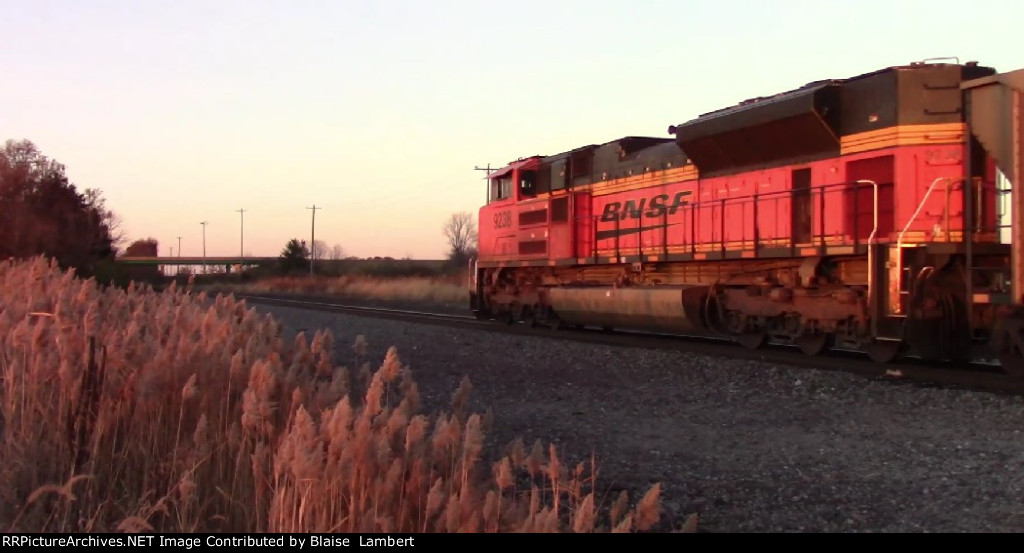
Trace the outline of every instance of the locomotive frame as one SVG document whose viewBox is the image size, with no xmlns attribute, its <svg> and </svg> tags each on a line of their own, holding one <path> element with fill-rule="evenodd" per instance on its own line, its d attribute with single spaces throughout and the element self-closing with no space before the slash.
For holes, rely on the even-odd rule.
<svg viewBox="0 0 1024 553">
<path fill-rule="evenodd" d="M 881 363 L 911 353 L 926 359 L 959 361 L 998 356 L 1006 371 L 1024 374 L 1024 194 L 1019 194 L 1024 156 L 1024 69 L 1003 74 L 974 63 L 932 63 L 928 60 L 844 79 L 816 81 L 798 89 L 747 101 L 668 128 L 674 138 L 626 137 L 549 156 L 524 157 L 488 175 L 488 203 L 480 209 L 478 256 L 471 266 L 470 307 L 480 317 L 542 324 L 647 329 L 689 334 L 725 334 L 749 349 L 761 347 L 770 339 L 790 341 L 812 356 L 834 346 L 862 350 Z M 1008 226 L 1003 208 L 1007 194 L 1012 207 Z M 1000 173 L 1013 185 L 1008 190 L 999 184 Z"/>
</svg>

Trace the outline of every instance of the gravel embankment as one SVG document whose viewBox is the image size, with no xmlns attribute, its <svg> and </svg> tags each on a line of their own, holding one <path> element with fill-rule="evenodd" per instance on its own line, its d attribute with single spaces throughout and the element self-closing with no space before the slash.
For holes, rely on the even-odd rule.
<svg viewBox="0 0 1024 553">
<path fill-rule="evenodd" d="M 279 317 L 290 331 L 330 328 L 336 340 L 340 364 L 350 358 L 348 346 L 361 333 L 369 340 L 372 358 L 380 360 L 393 344 L 412 371 L 428 413 L 448 408 L 451 395 L 466 374 L 472 382 L 472 410 L 494 409 L 495 425 L 489 437 L 492 454 L 518 436 L 529 446 L 537 439 L 556 444 L 562 458 L 573 463 L 598 456 L 600 482 L 614 490 L 626 488 L 634 500 L 654 482 L 662 482 L 665 516 L 681 523 L 686 513 L 700 513 L 700 529 L 714 532 L 759 531 L 999 532 L 1024 530 L 1024 399 L 872 381 L 855 376 L 665 351 L 604 347 L 558 340 L 455 329 L 278 307 L 256 306 Z"/>
</svg>

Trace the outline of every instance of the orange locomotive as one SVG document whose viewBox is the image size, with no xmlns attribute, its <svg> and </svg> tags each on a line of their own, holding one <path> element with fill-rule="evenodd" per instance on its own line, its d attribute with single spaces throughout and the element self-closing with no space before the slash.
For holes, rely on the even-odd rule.
<svg viewBox="0 0 1024 553">
<path fill-rule="evenodd" d="M 722 333 L 753 349 L 772 339 L 792 342 L 812 356 L 832 346 L 861 349 L 879 361 L 889 361 L 907 352 L 929 359 L 961 360 L 984 354 L 977 347 L 994 347 L 1009 370 L 1024 370 L 1024 316 L 1019 312 L 1024 283 L 1016 234 L 1024 232 L 1024 208 L 1013 211 L 1008 225 L 1005 206 L 1019 200 L 1001 181 L 1021 182 L 1023 70 L 1004 74 L 975 64 L 920 62 L 846 79 L 815 82 L 793 91 L 751 100 L 668 128 L 674 138 L 628 137 L 555 155 L 523 158 L 488 176 L 489 200 L 479 213 L 479 248 L 471 286 L 471 308 L 481 317 L 538 324 L 650 329 L 690 334 Z"/>
</svg>

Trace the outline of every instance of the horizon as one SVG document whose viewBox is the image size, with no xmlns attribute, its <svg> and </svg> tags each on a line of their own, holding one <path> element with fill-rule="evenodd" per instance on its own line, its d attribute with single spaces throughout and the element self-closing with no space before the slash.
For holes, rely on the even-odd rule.
<svg viewBox="0 0 1024 553">
<path fill-rule="evenodd" d="M 654 1 L 637 4 L 527 1 L 510 10 L 455 0 L 424 5 L 393 2 L 296 3 L 272 2 L 181 2 L 169 7 L 106 1 L 81 4 L 65 1 L 7 2 L 0 28 L 10 43 L 0 56 L 6 74 L 0 140 L 31 140 L 46 156 L 66 165 L 68 178 L 79 188 L 97 188 L 123 223 L 127 245 L 138 239 L 156 238 L 160 255 L 200 255 L 204 220 L 207 256 L 276 257 L 291 238 L 310 241 L 310 207 L 316 205 L 316 240 L 343 246 L 346 256 L 439 259 L 447 254 L 441 226 L 452 212 L 478 212 L 487 194 L 481 167 L 499 168 L 518 158 L 557 153 L 626 136 L 667 136 L 667 127 L 747 99 L 784 92 L 821 79 L 840 79 L 932 57 L 954 56 L 1007 72 L 1024 66 L 1013 32 L 1024 5 L 983 0 L 963 14 L 952 4 L 917 1 L 860 3 L 855 8 L 794 1 L 768 5 L 737 1 L 715 5 Z M 240 208 L 244 211 L 244 252 L 240 251 Z"/>
</svg>

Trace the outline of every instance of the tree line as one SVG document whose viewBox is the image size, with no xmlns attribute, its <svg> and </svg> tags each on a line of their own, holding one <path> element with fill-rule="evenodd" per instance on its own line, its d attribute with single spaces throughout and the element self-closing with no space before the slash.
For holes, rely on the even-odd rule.
<svg viewBox="0 0 1024 553">
<path fill-rule="evenodd" d="M 478 234 L 474 216 L 468 212 L 458 212 L 450 215 L 442 226 L 442 233 L 448 245 L 448 259 L 453 268 L 463 268 L 468 260 L 477 255 Z M 346 258 L 340 244 L 329 248 L 325 242 L 316 241 L 312 253 L 305 240 L 293 238 L 285 245 L 279 256 L 280 269 L 285 273 L 308 271 L 310 261 L 330 260 L 357 259 L 353 257 Z"/>
<path fill-rule="evenodd" d="M 44 155 L 32 141 L 24 140 L 6 140 L 0 151 L 0 259 L 25 258 L 43 255 L 55 259 L 62 268 L 74 268 L 81 277 L 95 276 L 107 282 L 114 277 L 113 262 L 124 239 L 119 219 L 113 211 L 107 208 L 101 192 L 96 189 L 80 189 L 68 179 L 64 165 Z M 449 246 L 448 258 L 454 266 L 462 266 L 476 254 L 477 234 L 474 214 L 459 211 L 442 224 L 442 233 Z M 312 249 L 304 241 L 292 239 L 280 254 L 281 268 L 287 272 L 308 268 L 309 261 L 346 259 L 341 245 L 330 246 L 319 240 Z M 156 239 L 146 238 L 135 242 L 126 249 L 125 254 L 155 256 L 157 247 Z"/>
<path fill-rule="evenodd" d="M 44 255 L 55 259 L 62 268 L 75 268 L 80 276 L 99 276 L 103 273 L 112 271 L 113 259 L 123 238 L 116 215 L 106 207 L 100 191 L 93 189 L 80 190 L 67 178 L 64 165 L 47 157 L 29 140 L 7 140 L 0 152 L 0 259 L 23 258 Z"/>
</svg>

